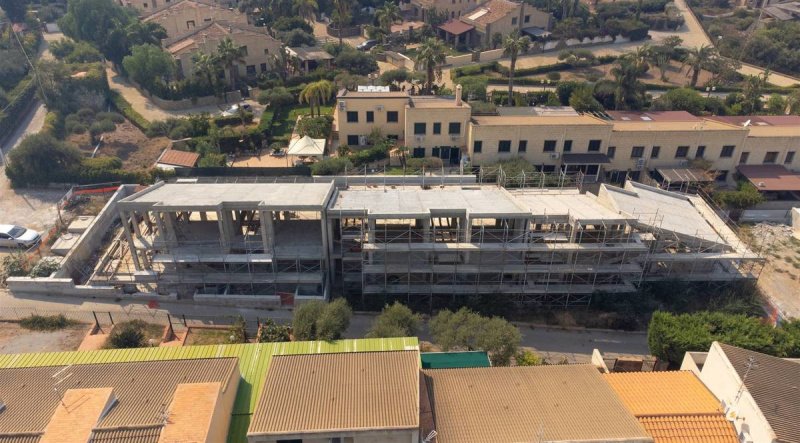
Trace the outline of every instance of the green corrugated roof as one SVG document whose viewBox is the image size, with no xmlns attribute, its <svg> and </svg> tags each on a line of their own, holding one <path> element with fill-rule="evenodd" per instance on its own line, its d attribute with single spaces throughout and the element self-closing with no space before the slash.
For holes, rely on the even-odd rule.
<svg viewBox="0 0 800 443">
<path fill-rule="evenodd" d="M 145 348 L 109 350 L 58 352 L 19 354 L 0 354 L 0 368 L 38 367 L 45 366 L 62 366 L 74 364 L 89 364 L 205 358 L 238 357 L 241 379 L 233 409 L 228 438 L 229 443 L 246 442 L 246 432 L 271 360 L 272 355 L 295 355 L 321 353 L 388 351 L 418 349 L 418 339 L 414 337 L 401 338 L 340 340 L 335 342 L 321 342 L 317 341 L 273 343 L 208 345 L 198 346 Z"/>
<path fill-rule="evenodd" d="M 467 352 L 443 352 L 421 353 L 422 369 L 428 369 L 466 368 L 485 367 L 490 367 L 490 361 L 487 352 L 483 351 L 471 351 Z"/>
</svg>

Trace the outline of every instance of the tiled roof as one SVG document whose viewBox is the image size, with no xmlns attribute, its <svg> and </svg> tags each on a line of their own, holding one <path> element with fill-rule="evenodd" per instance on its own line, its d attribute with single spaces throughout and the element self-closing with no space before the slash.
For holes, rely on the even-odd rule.
<svg viewBox="0 0 800 443">
<path fill-rule="evenodd" d="M 187 167 L 191 168 L 195 166 L 200 156 L 200 154 L 193 152 L 183 151 L 172 149 L 166 149 L 156 163 L 159 163 L 169 165 Z"/>
<path fill-rule="evenodd" d="M 238 344 L 173 347 L 156 347 L 132 349 L 16 354 L 0 354 L 0 368 L 14 368 L 75 365 L 80 364 L 174 360 L 234 357 L 238 359 L 241 380 L 232 412 L 231 422 L 228 434 L 228 442 L 235 443 L 246 441 L 246 432 L 273 355 L 384 351 L 418 349 L 418 339 L 414 337 L 405 338 L 342 340 L 331 342 L 308 341 L 280 343 Z M 0 440 L 0 443 L 35 443 L 38 439 L 36 440 Z"/>
<path fill-rule="evenodd" d="M 673 371 L 671 372 L 632 372 L 604 374 L 604 377 L 614 390 L 628 409 L 636 416 L 651 415 L 676 415 L 706 413 L 722 413 L 721 404 L 697 377 L 694 373 L 687 371 Z"/>
<path fill-rule="evenodd" d="M 736 170 L 761 191 L 800 191 L 800 174 L 788 170 L 785 166 L 776 164 L 765 164 L 757 165 L 738 165 Z"/>
<path fill-rule="evenodd" d="M 727 357 L 733 368 L 737 371 L 739 378 L 744 380 L 744 384 L 775 433 L 778 441 L 788 443 L 800 442 L 800 374 L 800 364 L 768 355 L 720 343 L 720 347 Z M 756 366 L 744 377 L 751 357 Z"/>
<path fill-rule="evenodd" d="M 485 25 L 493 23 L 513 12 L 520 7 L 520 3 L 513 2 L 508 0 L 490 0 L 473 10 L 462 15 L 461 20 L 471 24 Z"/>
<path fill-rule="evenodd" d="M 213 359 L 207 359 L 97 364 L 26 368 L 0 369 L 0 392 L 7 408 L 0 414 L 0 434 L 43 431 L 50 421 L 59 403 L 59 397 L 53 394 L 54 374 L 59 373 L 65 380 L 60 386 L 62 395 L 69 389 L 113 388 L 113 395 L 120 401 L 96 424 L 96 428 L 111 428 L 161 424 L 164 405 L 169 405 L 177 384 L 212 381 L 226 385 L 237 365 L 236 359 Z"/>
<path fill-rule="evenodd" d="M 549 441 L 614 442 L 638 442 L 649 441 L 650 437 L 592 365 L 557 365 L 553 366 L 508 367 L 423 370 L 432 406 L 438 443 Z"/>
<path fill-rule="evenodd" d="M 162 426 L 153 426 L 149 427 L 128 428 L 112 429 L 101 429 L 93 431 L 91 442 L 96 443 L 158 443 L 161 434 Z"/>
<path fill-rule="evenodd" d="M 348 430 L 415 429 L 419 428 L 419 355 L 418 351 L 400 351 L 396 352 L 377 352 L 284 356 L 274 357 L 247 435 L 279 436 L 285 434 L 334 432 Z"/>
<path fill-rule="evenodd" d="M 739 441 L 733 425 L 721 414 L 702 414 L 700 415 L 676 415 L 640 417 L 640 421 L 649 434 L 654 438 L 654 443 L 738 443 Z"/>
<path fill-rule="evenodd" d="M 175 55 L 185 52 L 190 52 L 200 47 L 198 42 L 205 41 L 207 46 L 211 42 L 216 42 L 225 38 L 230 37 L 235 43 L 237 35 L 242 34 L 256 35 L 262 39 L 270 40 L 277 43 L 275 39 L 269 35 L 265 28 L 257 27 L 251 25 L 234 22 L 218 20 L 207 23 L 201 26 L 196 27 L 190 32 L 175 38 L 165 39 L 162 43 L 166 50 L 172 54 Z M 216 43 L 212 44 L 216 47 Z"/>
<path fill-rule="evenodd" d="M 156 20 L 165 16 L 177 14 L 180 11 L 196 9 L 203 9 L 213 11 L 219 11 L 223 13 L 227 13 L 233 15 L 244 15 L 238 12 L 238 10 L 220 7 L 212 2 L 208 2 L 201 0 L 180 0 L 182 1 L 170 4 L 143 18 L 143 21 L 149 21 Z"/>
</svg>

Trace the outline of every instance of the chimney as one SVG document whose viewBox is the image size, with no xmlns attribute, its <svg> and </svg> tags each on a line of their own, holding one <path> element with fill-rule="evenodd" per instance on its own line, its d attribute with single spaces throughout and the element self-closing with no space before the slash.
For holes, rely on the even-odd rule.
<svg viewBox="0 0 800 443">
<path fill-rule="evenodd" d="M 456 106 L 462 106 L 462 86 L 459 84 L 456 85 L 455 96 L 455 100 Z"/>
</svg>

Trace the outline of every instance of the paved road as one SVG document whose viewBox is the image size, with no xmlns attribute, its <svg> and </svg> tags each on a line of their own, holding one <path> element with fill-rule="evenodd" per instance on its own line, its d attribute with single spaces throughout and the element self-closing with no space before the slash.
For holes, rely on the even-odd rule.
<svg viewBox="0 0 800 443">
<path fill-rule="evenodd" d="M 241 315 L 249 319 L 257 317 L 289 321 L 292 315 L 291 311 L 220 307 L 182 303 L 160 303 L 156 310 L 147 307 L 146 302 L 140 302 L 86 299 L 70 297 L 34 296 L 14 297 L 8 291 L 0 289 L 0 308 L 34 308 L 38 310 L 58 312 L 67 311 L 89 311 L 143 313 L 169 313 L 176 316 L 184 315 L 188 318 L 216 317 Z M 645 355 L 648 351 L 645 334 L 610 331 L 577 331 L 554 328 L 537 327 L 521 324 L 522 345 L 536 350 L 556 363 L 563 356 L 572 362 L 588 362 L 593 348 L 599 348 L 605 353 L 631 355 Z M 374 318 L 374 314 L 356 314 L 351 321 L 351 325 L 346 334 L 348 338 L 364 338 Z M 421 340 L 431 340 L 426 329 L 420 335 Z"/>
</svg>

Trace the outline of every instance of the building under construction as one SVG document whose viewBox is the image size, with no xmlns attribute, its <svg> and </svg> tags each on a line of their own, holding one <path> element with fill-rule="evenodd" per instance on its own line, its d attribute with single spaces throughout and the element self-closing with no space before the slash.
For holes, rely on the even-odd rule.
<svg viewBox="0 0 800 443">
<path fill-rule="evenodd" d="M 629 182 L 622 188 L 600 184 L 597 194 L 582 192 L 575 188 L 505 188 L 497 185 L 443 184 L 435 185 L 357 185 L 333 181 L 320 183 L 162 183 L 140 190 L 125 186 L 123 195 L 108 204 L 99 218 L 111 234 L 94 259 L 80 261 L 68 255 L 62 268 L 53 277 L 71 277 L 81 288 L 99 293 L 143 293 L 246 306 L 277 306 L 343 295 L 383 300 L 398 298 L 421 304 L 438 296 L 456 297 L 471 294 L 504 296 L 518 302 L 550 306 L 586 305 L 594 292 L 629 293 L 644 281 L 677 280 L 725 282 L 758 277 L 763 260 L 740 241 L 733 231 L 702 198 Z M 97 228 L 83 235 L 80 245 L 102 235 Z M 21 288 L 22 280 L 9 282 L 12 290 Z M 111 216 L 123 222 L 111 225 Z"/>
</svg>

